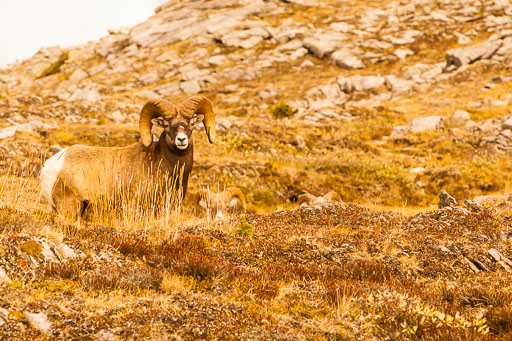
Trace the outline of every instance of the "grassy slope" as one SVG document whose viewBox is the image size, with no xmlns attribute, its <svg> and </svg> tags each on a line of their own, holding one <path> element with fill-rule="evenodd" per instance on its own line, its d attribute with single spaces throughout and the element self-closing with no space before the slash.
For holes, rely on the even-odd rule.
<svg viewBox="0 0 512 341">
<path fill-rule="evenodd" d="M 239 87 L 232 95 L 214 91 L 206 93 L 214 102 L 219 116 L 237 115 L 248 138 L 221 133 L 215 146 L 208 145 L 202 132 L 196 134 L 196 165 L 191 183 L 192 191 L 202 185 L 239 186 L 246 191 L 251 208 L 261 214 L 295 207 L 287 200 L 289 193 L 307 189 L 318 195 L 336 189 L 349 204 L 347 208 L 335 206 L 316 210 L 300 210 L 248 216 L 254 237 L 237 235 L 238 218 L 212 226 L 199 218 L 176 212 L 177 221 L 166 227 L 166 221 L 122 221 L 112 227 L 66 221 L 48 213 L 48 206 L 37 197 L 37 177 L 40 167 L 39 154 L 55 143 L 64 147 L 78 143 L 108 146 L 137 142 L 138 134 L 136 124 L 114 125 L 105 116 L 123 104 L 133 113 L 145 100 L 133 96 L 144 86 L 118 93 L 108 91 L 113 85 L 124 86 L 134 81 L 130 75 L 111 77 L 102 72 L 91 79 L 103 86 L 104 105 L 72 107 L 73 114 L 100 119 L 98 124 L 64 123 L 44 136 L 24 132 L 2 142 L 16 150 L 18 155 L 2 155 L 2 172 L 9 174 L 0 180 L 0 232 L 0 260 L 14 282 L 0 284 L 1 306 L 10 313 L 1 333 L 10 339 L 44 338 L 37 330 L 30 328 L 24 312 L 43 311 L 53 325 L 56 337 L 80 339 L 111 332 L 121 338 L 165 339 L 175 336 L 187 337 L 283 339 L 287 338 L 338 339 L 428 338 L 433 339 L 486 339 L 486 332 L 503 339 L 512 337 L 512 297 L 510 293 L 510 274 L 487 256 L 488 249 L 495 248 L 511 259 L 509 212 L 488 211 L 468 214 L 459 210 L 432 211 L 412 216 L 435 205 L 441 187 L 460 199 L 509 190 L 512 171 L 507 154 L 478 148 L 474 134 L 466 131 L 416 134 L 398 141 L 385 141 L 393 126 L 408 124 L 414 117 L 430 115 L 450 116 L 456 108 L 466 108 L 477 122 L 507 114 L 512 107 L 467 108 L 467 102 L 503 99 L 510 93 L 511 82 L 498 83 L 489 91 L 479 90 L 495 76 L 508 74 L 502 66 L 477 62 L 457 77 L 381 104 L 378 108 L 346 109 L 359 119 L 322 128 L 307 127 L 288 119 L 276 120 L 261 105 L 301 99 L 310 87 L 324 85 L 338 75 L 398 73 L 417 62 L 432 63 L 443 61 L 445 50 L 457 46 L 455 38 L 447 39 L 433 27 L 417 27 L 426 35 L 410 47 L 417 54 L 402 61 L 375 64 L 362 71 L 346 71 L 308 56 L 289 64 L 277 64 L 254 81 L 236 82 Z M 69 109 L 54 97 L 42 95 L 41 89 L 53 89 L 70 75 L 60 73 L 41 80 L 45 84 L 30 95 L 42 97 L 43 101 L 0 91 L 1 109 L 11 110 L 15 100 L 18 111 L 44 115 Z M 38 238 L 51 244 L 63 242 L 84 253 L 84 259 L 45 263 L 25 242 Z M 318 24 L 342 14 L 337 10 L 289 6 L 287 12 L 264 19 L 275 26 L 290 16 L 296 21 Z M 134 68 L 142 72 L 154 64 L 152 58 L 166 51 L 176 51 L 183 59 L 194 46 L 193 42 L 182 42 L 147 50 L 148 57 Z M 75 62 L 86 70 L 106 61 L 96 56 Z M 265 101 L 260 100 L 257 93 L 271 85 L 279 94 Z M 360 2 L 350 0 L 343 9 L 345 16 L 360 12 Z M 307 140 L 307 150 L 300 150 L 290 144 L 297 134 Z M 227 104 L 221 100 L 243 91 L 243 103 Z M 474 272 L 465 259 L 480 262 L 487 270 Z M 316 65 L 312 70 L 296 68 L 307 58 Z M 416 176 L 408 171 L 415 167 L 426 167 L 426 172 Z M 236 49 L 226 49 L 219 44 L 222 53 L 234 55 L 243 53 Z M 365 2 L 365 7 L 379 7 L 387 1 Z M 459 30 L 469 30 L 479 23 L 465 23 Z M 382 212 L 383 208 L 402 213 Z M 308 82 L 296 82 L 302 76 Z M 23 72 L 23 65 L 13 72 Z"/>
</svg>

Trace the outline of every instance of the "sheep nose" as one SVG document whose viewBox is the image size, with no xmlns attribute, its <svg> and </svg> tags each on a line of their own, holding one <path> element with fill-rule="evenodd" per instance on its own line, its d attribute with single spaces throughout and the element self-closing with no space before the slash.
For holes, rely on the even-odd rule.
<svg viewBox="0 0 512 341">
<path fill-rule="evenodd" d="M 177 137 L 177 140 L 180 142 L 185 142 L 187 138 L 185 137 Z"/>
</svg>

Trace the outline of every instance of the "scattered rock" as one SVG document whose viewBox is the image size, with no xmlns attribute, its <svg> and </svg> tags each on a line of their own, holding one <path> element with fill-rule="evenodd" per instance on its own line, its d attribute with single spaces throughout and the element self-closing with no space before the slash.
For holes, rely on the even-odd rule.
<svg viewBox="0 0 512 341">
<path fill-rule="evenodd" d="M 58 248 L 63 258 L 77 258 L 78 256 L 78 254 L 71 248 L 67 245 L 63 243 L 61 243 Z"/>
<path fill-rule="evenodd" d="M 261 27 L 255 27 L 241 30 L 235 30 L 229 29 L 223 34 L 219 31 L 217 35 L 217 39 L 227 46 L 244 48 L 245 49 L 249 49 L 254 47 L 260 43 L 265 39 L 269 38 L 270 36 L 269 32 L 265 28 Z"/>
<path fill-rule="evenodd" d="M 303 40 L 303 46 L 313 54 L 317 58 L 321 59 L 328 55 L 334 51 L 341 46 L 346 38 L 346 36 L 340 33 L 333 32 L 331 33 L 319 34 L 312 37 L 308 37 Z"/>
<path fill-rule="evenodd" d="M 390 138 L 394 139 L 396 138 L 400 138 L 410 133 L 411 131 L 411 127 L 409 126 L 396 126 L 392 128 L 392 132 L 391 133 Z"/>
<path fill-rule="evenodd" d="M 378 50 L 383 49 L 388 49 L 393 47 L 393 45 L 387 42 L 375 39 L 368 39 L 370 40 L 365 40 L 361 45 L 364 47 Z"/>
<path fill-rule="evenodd" d="M 114 112 L 110 113 L 107 117 L 117 123 L 121 123 L 125 121 L 126 119 L 125 115 L 122 114 L 120 110 L 115 110 Z"/>
<path fill-rule="evenodd" d="M 508 118 L 502 123 L 502 129 L 512 129 L 512 117 Z"/>
<path fill-rule="evenodd" d="M 460 121 L 465 122 L 471 120 L 471 118 L 468 112 L 467 111 L 458 109 L 458 110 L 455 111 L 451 118 L 452 120 L 456 121 Z"/>
<path fill-rule="evenodd" d="M 54 126 L 50 125 L 51 124 L 44 123 L 38 120 L 34 120 L 29 122 L 17 125 L 0 130 L 0 139 L 4 139 L 8 137 L 14 136 L 16 132 L 35 132 L 47 129 L 54 129 Z"/>
<path fill-rule="evenodd" d="M 299 149 L 301 149 L 301 150 L 306 148 L 306 143 L 303 137 L 299 135 L 296 135 L 292 141 L 291 143 Z"/>
<path fill-rule="evenodd" d="M 402 79 L 397 77 L 393 75 L 388 75 L 384 77 L 385 79 L 385 84 L 390 88 L 392 92 L 397 93 L 406 93 L 412 90 L 414 83 L 414 82 L 407 80 Z"/>
<path fill-rule="evenodd" d="M 442 245 L 439 245 L 438 247 L 440 251 L 444 252 L 445 253 L 451 254 L 452 253 L 450 249 L 449 250 L 446 246 Z"/>
<path fill-rule="evenodd" d="M 77 83 L 84 79 L 88 77 L 88 74 L 84 71 L 81 69 L 76 69 L 69 78 L 69 80 L 75 83 Z"/>
<path fill-rule="evenodd" d="M 130 38 L 140 46 L 147 47 L 155 46 L 172 43 L 208 33 L 214 34 L 225 29 L 239 25 L 242 20 L 253 13 L 262 11 L 268 4 L 260 0 L 255 0 L 243 6 L 229 10 L 219 11 L 217 8 L 210 12 L 189 8 L 183 8 L 179 10 L 163 10 L 158 12 L 148 20 L 132 28 L 130 32 Z M 229 1 L 225 4 L 229 5 Z"/>
<path fill-rule="evenodd" d="M 330 29 L 337 32 L 347 33 L 352 31 L 356 28 L 355 27 L 354 25 L 343 22 L 337 22 L 330 24 Z"/>
<path fill-rule="evenodd" d="M 181 87 L 179 82 L 168 82 L 153 89 L 153 91 L 161 95 L 157 97 L 166 96 L 172 96 L 179 95 L 181 92 Z M 150 95 L 149 93 L 145 93 L 145 95 Z M 198 81 L 194 81 L 192 82 L 196 82 Z M 139 92 L 140 93 L 143 91 Z"/>
<path fill-rule="evenodd" d="M 225 131 L 229 130 L 232 126 L 232 122 L 229 119 L 225 118 L 217 118 L 216 121 L 216 126 L 219 131 Z"/>
<path fill-rule="evenodd" d="M 360 59 L 355 56 L 349 51 L 342 49 L 341 50 L 335 51 L 330 57 L 336 64 L 342 68 L 349 70 L 356 69 L 362 69 L 366 67 L 364 63 Z"/>
<path fill-rule="evenodd" d="M 356 75 L 348 78 L 342 77 L 338 78 L 338 83 L 340 87 L 345 93 L 349 93 L 355 91 L 365 91 L 377 88 L 381 86 L 385 83 L 384 77 L 378 76 L 364 76 Z"/>
<path fill-rule="evenodd" d="M 3 282 L 7 283 L 11 283 L 12 281 L 7 274 L 5 270 L 1 267 L 0 268 L 0 283 L 4 283 Z"/>
<path fill-rule="evenodd" d="M 145 85 L 147 85 L 155 83 L 161 80 L 160 79 L 160 78 L 156 72 L 150 72 L 152 73 L 148 73 L 139 77 L 139 80 Z"/>
<path fill-rule="evenodd" d="M 483 210 L 485 208 L 479 204 L 478 204 L 472 200 L 465 200 L 464 203 L 465 206 L 469 209 L 474 212 L 479 212 Z"/>
<path fill-rule="evenodd" d="M 48 336 L 50 335 L 51 324 L 48 320 L 47 316 L 43 313 L 42 312 L 38 313 L 35 313 L 25 312 L 25 315 L 27 319 L 32 326 L 40 331 L 44 334 Z"/>
<path fill-rule="evenodd" d="M 488 250 L 488 254 L 499 264 L 507 271 L 512 273 L 512 261 L 506 257 L 505 257 L 497 250 L 493 248 L 492 248 Z"/>
<path fill-rule="evenodd" d="M 446 67 L 453 65 L 456 67 L 458 67 L 469 64 L 481 59 L 488 59 L 502 46 L 503 42 L 502 40 L 490 40 L 474 46 L 452 49 L 447 51 L 445 56 L 446 60 Z"/>
<path fill-rule="evenodd" d="M 406 49 L 398 49 L 394 51 L 394 55 L 399 59 L 405 59 L 407 56 L 414 55 L 414 53 L 412 50 Z"/>
<path fill-rule="evenodd" d="M 16 132 L 16 131 L 15 127 L 8 127 L 10 128 L 5 128 L 0 131 L 0 140 L 3 139 L 14 136 Z"/>
<path fill-rule="evenodd" d="M 180 84 L 180 89 L 186 94 L 196 94 L 201 92 L 201 88 L 198 81 L 196 80 L 192 80 L 188 81 L 182 82 Z"/>
<path fill-rule="evenodd" d="M 107 65 L 106 63 L 102 63 L 98 65 L 89 69 L 89 75 L 91 75 L 92 76 L 102 72 L 102 71 L 106 70 L 108 66 Z"/>
<path fill-rule="evenodd" d="M 413 168 L 409 170 L 410 173 L 415 174 L 420 174 L 424 172 L 425 172 L 425 168 L 423 167 L 415 167 L 417 168 Z"/>
<path fill-rule="evenodd" d="M 300 66 L 301 68 L 305 68 L 314 67 L 314 63 L 310 60 L 305 60 Z"/>
<path fill-rule="evenodd" d="M 135 96 L 150 99 L 158 99 L 162 97 L 155 92 L 150 90 L 143 90 L 135 93 Z"/>
<path fill-rule="evenodd" d="M 420 117 L 414 118 L 412 122 L 410 127 L 412 132 L 419 132 L 437 130 L 442 130 L 444 127 L 444 121 L 443 117 L 439 116 L 427 116 L 425 117 Z"/>
<path fill-rule="evenodd" d="M 101 100 L 101 96 L 98 91 L 90 86 L 87 87 L 83 89 L 78 89 L 74 91 L 74 92 L 67 100 L 71 102 L 72 101 L 76 101 L 78 100 L 92 102 L 98 102 Z"/>
<path fill-rule="evenodd" d="M 223 55 L 215 55 L 217 56 L 213 56 L 208 59 L 208 62 L 210 65 L 217 66 L 221 65 L 227 62 L 228 61 L 226 57 Z"/>
<path fill-rule="evenodd" d="M 473 199 L 474 202 L 482 206 L 487 207 L 497 207 L 506 206 L 510 204 L 510 200 L 511 196 L 510 194 L 495 194 L 497 195 L 492 195 L 478 196 L 474 198 Z"/>
<path fill-rule="evenodd" d="M 120 51 L 124 48 L 130 44 L 130 37 L 125 34 L 112 34 L 102 38 L 99 42 L 95 50 L 100 56 L 105 57 L 111 54 L 116 53 Z"/>
<path fill-rule="evenodd" d="M 447 207 L 451 207 L 458 206 L 458 204 L 455 198 L 454 198 L 444 190 L 441 190 L 439 194 L 439 198 L 438 207 L 440 209 Z"/>
<path fill-rule="evenodd" d="M 120 339 L 113 333 L 113 332 L 106 329 L 102 329 L 95 334 L 94 335 L 94 339 L 101 341 L 112 341 Z"/>
</svg>

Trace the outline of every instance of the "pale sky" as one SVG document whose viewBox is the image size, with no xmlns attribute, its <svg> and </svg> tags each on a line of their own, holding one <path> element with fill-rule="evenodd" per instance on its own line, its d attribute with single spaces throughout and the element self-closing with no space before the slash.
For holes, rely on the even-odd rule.
<svg viewBox="0 0 512 341">
<path fill-rule="evenodd" d="M 95 40 L 107 34 L 107 29 L 123 26 L 133 26 L 144 21 L 154 13 L 153 9 L 167 0 L 0 0 L 0 65 L 27 58 L 33 55 L 42 47 L 58 45 L 64 47 L 86 43 L 91 40 Z"/>
</svg>

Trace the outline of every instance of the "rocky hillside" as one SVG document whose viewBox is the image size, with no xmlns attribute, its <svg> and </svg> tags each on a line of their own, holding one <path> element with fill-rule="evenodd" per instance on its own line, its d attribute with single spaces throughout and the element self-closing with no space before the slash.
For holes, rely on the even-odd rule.
<svg viewBox="0 0 512 341">
<path fill-rule="evenodd" d="M 512 58 L 512 10 L 508 1 L 424 1 L 343 1 L 172 1 L 156 10 L 154 16 L 134 27 L 113 30 L 101 40 L 63 50 L 58 47 L 44 48 L 31 58 L 9 66 L 0 72 L 1 151 L 4 165 L 24 159 L 27 154 L 40 155 L 73 144 L 122 145 L 138 140 L 136 123 L 140 109 L 147 99 L 163 97 L 176 102 L 191 94 L 203 93 L 214 102 L 221 139 L 215 147 L 206 147 L 204 135 L 197 134 L 197 165 L 192 184 L 194 188 L 214 183 L 243 187 L 256 208 L 269 210 L 289 203 L 290 193 L 307 189 L 318 195 L 334 188 L 345 200 L 389 206 L 427 206 L 435 203 L 440 186 L 464 200 L 480 194 L 507 191 L 510 169 L 505 158 L 512 145 L 512 121 L 509 116 L 511 98 L 509 69 Z M 280 103 L 289 104 L 298 113 L 282 119 L 273 116 Z"/>
<path fill-rule="evenodd" d="M 512 4 L 507 0 L 457 1 L 255 0 L 171 1 L 155 10 L 154 15 L 135 27 L 113 29 L 103 38 L 80 46 L 42 48 L 35 56 L 0 69 L 0 333 L 7 339 L 49 338 L 82 339 L 401 339 L 462 340 L 511 338 L 512 327 L 510 195 L 481 198 L 511 191 L 512 110 Z M 205 186 L 212 188 L 239 186 L 246 194 L 250 214 L 212 223 L 209 219 L 191 214 L 189 201 L 170 217 L 147 217 L 129 212 L 106 221 L 71 221 L 53 214 L 39 196 L 37 180 L 43 161 L 63 148 L 75 144 L 118 146 L 139 141 L 139 111 L 148 99 L 163 97 L 177 103 L 194 93 L 206 96 L 214 103 L 219 141 L 211 146 L 201 130 L 195 133 L 195 163 L 189 186 L 192 193 Z M 334 189 L 348 203 L 297 209 L 297 195 L 306 190 L 318 196 Z M 445 203 L 437 207 L 441 188 L 454 196 Z"/>
</svg>

